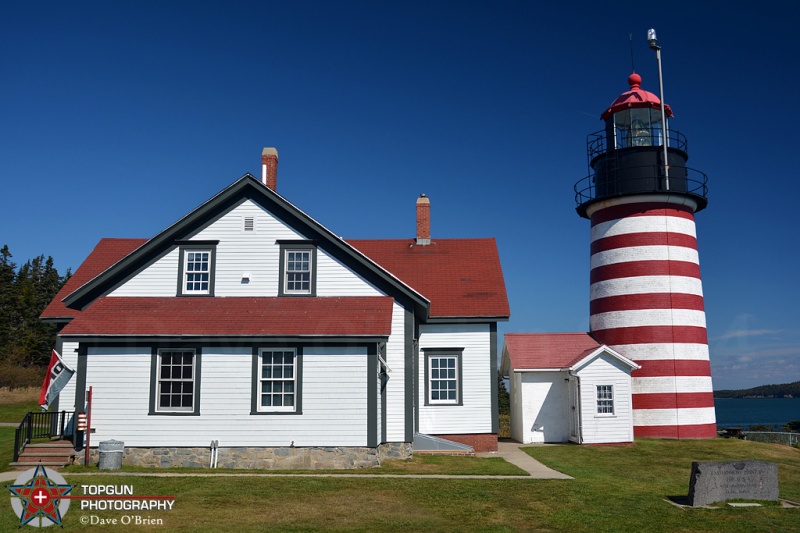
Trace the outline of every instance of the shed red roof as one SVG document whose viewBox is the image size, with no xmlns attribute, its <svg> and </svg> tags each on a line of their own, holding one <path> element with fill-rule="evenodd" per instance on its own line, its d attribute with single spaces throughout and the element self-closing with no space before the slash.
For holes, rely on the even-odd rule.
<svg viewBox="0 0 800 533">
<path fill-rule="evenodd" d="M 495 239 L 437 239 L 425 246 L 416 245 L 414 240 L 348 240 L 347 242 L 429 300 L 431 317 L 509 317 L 510 312 L 506 290 Z"/>
<path fill-rule="evenodd" d="M 43 319 L 52 318 L 75 317 L 80 313 L 76 310 L 67 308 L 62 301 L 65 297 L 73 292 L 146 242 L 148 239 L 125 239 L 103 238 L 95 247 L 89 255 L 61 289 L 40 315 Z"/>
<path fill-rule="evenodd" d="M 513 369 L 555 369 L 568 368 L 602 346 L 587 333 L 506 333 L 504 337 L 506 347 Z"/>
<path fill-rule="evenodd" d="M 358 336 L 389 336 L 391 329 L 393 299 L 388 297 L 300 298 L 250 297 L 102 297 L 96 300 L 61 331 L 62 335 L 195 335 L 232 336 L 251 335 Z"/>
</svg>

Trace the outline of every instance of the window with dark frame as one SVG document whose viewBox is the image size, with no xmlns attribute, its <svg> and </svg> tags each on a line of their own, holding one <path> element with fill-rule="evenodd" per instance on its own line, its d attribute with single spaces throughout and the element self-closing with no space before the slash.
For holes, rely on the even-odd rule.
<svg viewBox="0 0 800 533">
<path fill-rule="evenodd" d="M 195 408 L 195 350 L 159 350 L 156 411 L 161 412 L 193 412 Z"/>
<path fill-rule="evenodd" d="M 464 348 L 422 348 L 425 355 L 425 405 L 462 405 L 463 397 L 463 388 L 461 361 Z"/>
<path fill-rule="evenodd" d="M 184 254 L 184 281 L 183 292 L 186 294 L 209 294 L 210 290 L 211 260 L 211 250 L 186 250 Z"/>
<path fill-rule="evenodd" d="M 285 293 L 296 293 L 309 294 L 311 291 L 311 250 L 286 250 L 285 273 Z"/>
<path fill-rule="evenodd" d="M 432 403 L 441 402 L 453 403 L 457 401 L 458 383 L 456 363 L 457 365 L 457 360 L 455 356 L 433 356 L 429 358 L 430 370 L 430 400 Z"/>
<path fill-rule="evenodd" d="M 219 241 L 175 241 L 179 248 L 179 257 L 177 285 L 177 296 L 214 296 L 216 249 Z"/>
<path fill-rule="evenodd" d="M 315 244 L 310 241 L 276 241 L 280 246 L 280 280 L 278 286 L 278 296 L 316 296 L 316 270 L 317 250 Z"/>
<path fill-rule="evenodd" d="M 272 411 L 283 411 L 292 412 L 296 410 L 296 395 L 297 391 L 296 382 L 297 376 L 296 363 L 297 359 L 295 349 L 272 349 L 260 351 L 260 360 L 258 396 L 258 410 L 267 412 Z"/>
</svg>

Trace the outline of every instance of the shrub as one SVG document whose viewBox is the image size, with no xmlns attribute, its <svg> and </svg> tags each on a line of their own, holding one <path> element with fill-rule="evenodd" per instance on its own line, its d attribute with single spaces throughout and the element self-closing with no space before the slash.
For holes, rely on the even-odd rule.
<svg viewBox="0 0 800 533">
<path fill-rule="evenodd" d="M 33 387 L 40 387 L 43 381 L 46 369 L 42 367 L 21 367 L 4 362 L 0 363 L 0 388 L 7 388 L 11 390 Z"/>
</svg>

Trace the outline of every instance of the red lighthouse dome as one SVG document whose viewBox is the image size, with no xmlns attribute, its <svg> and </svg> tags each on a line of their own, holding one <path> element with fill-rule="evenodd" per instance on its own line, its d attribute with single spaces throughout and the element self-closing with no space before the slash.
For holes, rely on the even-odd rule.
<svg viewBox="0 0 800 533">
<path fill-rule="evenodd" d="M 655 109 L 659 111 L 661 103 L 659 98 L 655 94 L 641 89 L 642 77 L 634 71 L 628 78 L 630 89 L 619 96 L 601 116 L 601 120 L 606 120 L 610 115 L 626 109 L 634 108 Z M 673 118 L 673 113 L 669 105 L 665 105 L 665 110 L 667 118 Z"/>
<path fill-rule="evenodd" d="M 630 89 L 618 97 L 601 116 L 605 129 L 589 135 L 587 140 L 590 174 L 575 185 L 578 214 L 591 220 L 590 292 L 590 332 L 595 339 L 637 363 L 641 368 L 632 373 L 632 393 L 634 437 L 711 438 L 716 437 L 716 427 L 701 276 L 694 215 L 707 206 L 705 174 L 687 168 L 686 138 L 662 119 L 660 98 L 641 88 L 641 77 L 634 73 L 628 79 Z M 672 111 L 665 105 L 664 117 L 672 117 Z"/>
</svg>

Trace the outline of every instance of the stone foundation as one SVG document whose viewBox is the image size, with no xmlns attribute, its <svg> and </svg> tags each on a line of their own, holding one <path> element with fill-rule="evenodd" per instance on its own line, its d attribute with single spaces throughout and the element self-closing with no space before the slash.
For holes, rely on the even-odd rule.
<svg viewBox="0 0 800 533">
<path fill-rule="evenodd" d="M 218 452 L 217 467 L 233 469 L 291 470 L 328 470 L 378 467 L 383 459 L 411 459 L 412 445 L 408 443 L 384 443 L 377 448 L 361 447 L 219 447 Z M 125 447 L 122 465 L 156 468 L 209 468 L 211 452 L 209 447 L 165 447 L 143 448 Z M 98 450 L 94 447 L 90 452 L 91 464 L 97 464 L 99 457 Z M 79 453 L 78 463 L 83 464 L 84 453 Z"/>
</svg>

